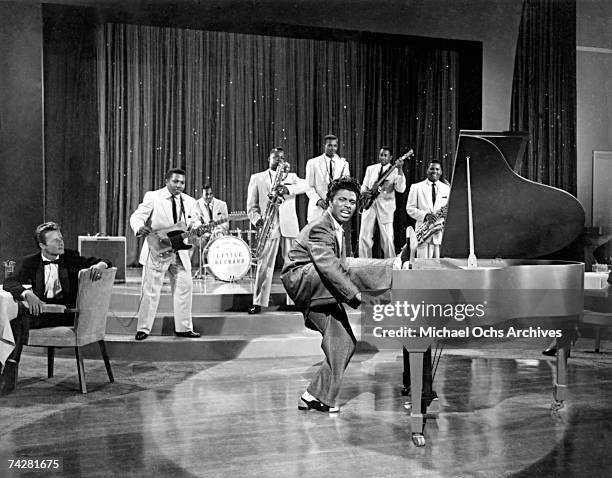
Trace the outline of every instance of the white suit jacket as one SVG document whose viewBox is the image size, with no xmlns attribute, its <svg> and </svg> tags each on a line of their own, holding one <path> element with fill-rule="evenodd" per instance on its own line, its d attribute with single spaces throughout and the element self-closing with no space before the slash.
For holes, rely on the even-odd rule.
<svg viewBox="0 0 612 478">
<path fill-rule="evenodd" d="M 398 174 L 397 168 L 394 168 L 385 181 L 383 185 L 382 190 L 371 207 L 375 210 L 380 222 L 384 224 L 393 222 L 394 214 L 396 208 L 395 191 L 402 193 L 406 190 L 406 180 L 405 175 Z M 382 168 L 382 164 L 375 164 L 367 167 L 361 189 L 362 192 L 371 188 L 378 179 Z"/>
<path fill-rule="evenodd" d="M 228 212 L 227 203 L 215 197 L 214 196 L 211 203 L 212 209 L 212 217 L 210 217 L 208 205 L 205 203 L 203 198 L 199 198 L 196 202 L 194 212 L 196 216 L 202 224 L 207 224 L 212 221 L 217 221 L 224 218 L 228 218 L 229 214 Z M 229 222 L 225 222 L 215 227 L 211 232 L 215 234 L 222 234 L 226 235 L 229 234 Z"/>
<path fill-rule="evenodd" d="M 289 173 L 287 177 L 282 183 L 289 191 L 289 195 L 285 196 L 283 203 L 279 206 L 279 216 L 278 227 L 272 233 L 271 237 L 278 237 L 278 229 L 283 237 L 297 237 L 299 231 L 299 227 L 295 205 L 295 195 L 304 193 L 308 190 L 308 186 L 305 180 L 301 179 L 294 173 Z M 270 191 L 276 172 L 269 169 L 268 170 L 251 175 L 248 187 L 247 204 L 247 213 L 252 224 L 255 225 L 265 212 L 267 206 L 269 201 L 268 195 Z"/>
<path fill-rule="evenodd" d="M 419 228 L 423 224 L 426 214 L 436 212 L 447 204 L 450 191 L 450 187 L 446 184 L 440 181 L 435 182 L 437 185 L 436 200 L 435 204 L 432 204 L 431 183 L 427 178 L 425 180 L 411 185 L 406 206 L 406 210 L 409 216 L 416 220 L 415 228 Z M 442 233 L 440 232 L 433 235 L 433 243 L 440 244 Z"/>
<path fill-rule="evenodd" d="M 143 225 L 148 224 L 154 231 L 170 227 L 174 225 L 172 210 L 172 204 L 170 200 L 171 195 L 167 188 L 165 187 L 158 190 L 146 192 L 142 201 L 134 212 L 130 217 L 130 225 L 134 232 L 136 234 Z M 184 214 L 179 212 L 180 216 L 179 221 L 183 221 L 188 225 L 198 225 L 199 221 L 193 215 L 193 210 L 197 200 L 186 194 L 180 193 L 183 202 Z M 185 270 L 191 271 L 191 264 L 189 251 L 181 249 L 178 253 Z M 139 262 L 144 265 L 146 263 L 149 253 L 149 248 L 148 243 L 145 239 L 140 255 Z"/>
<path fill-rule="evenodd" d="M 306 192 L 309 198 L 307 217 L 308 222 L 322 215 L 324 210 L 316 206 L 318 199 L 326 199 L 328 186 L 332 179 L 336 179 L 342 176 L 349 176 L 350 172 L 349 165 L 347 161 L 337 155 L 334 156 L 334 163 L 333 178 L 330 179 L 329 160 L 324 154 L 308 160 L 306 166 L 306 174 L 305 179 L 309 188 Z"/>
</svg>

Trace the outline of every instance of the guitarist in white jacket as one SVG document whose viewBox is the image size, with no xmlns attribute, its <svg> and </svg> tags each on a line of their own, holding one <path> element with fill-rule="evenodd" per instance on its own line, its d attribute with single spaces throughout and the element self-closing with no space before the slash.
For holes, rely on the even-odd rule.
<svg viewBox="0 0 612 478">
<path fill-rule="evenodd" d="M 163 280 L 166 272 L 170 272 L 170 279 L 173 295 L 175 335 L 195 339 L 201 335 L 193 331 L 193 326 L 191 313 L 193 284 L 191 274 L 190 250 L 179 250 L 161 258 L 147 242 L 155 237 L 151 237 L 144 241 L 139 261 L 143 265 L 142 282 L 142 293 L 138 313 L 136 340 L 144 340 L 150 334 L 158 307 Z M 130 226 L 138 236 L 148 236 L 158 230 L 169 228 L 181 222 L 186 226 L 179 225 L 176 227 L 183 230 L 187 225 L 192 226 L 195 222 L 192 217 L 192 212 L 197 200 L 183 193 L 185 185 L 185 170 L 175 168 L 168 171 L 165 176 L 166 186 L 160 190 L 146 192 L 142 201 L 130 218 Z"/>
<path fill-rule="evenodd" d="M 378 194 L 371 206 L 362 212 L 359 240 L 359 258 L 371 258 L 375 224 L 378 222 L 380 237 L 384 258 L 390 258 L 395 256 L 393 221 L 396 207 L 395 192 L 403 193 L 406 188 L 406 180 L 403 170 L 403 157 L 397 160 L 395 164 L 391 164 L 392 158 L 392 149 L 387 146 L 382 146 L 379 152 L 379 163 L 367 167 L 361 188 L 362 194 Z M 391 171 L 381 185 L 379 193 L 371 190 L 381 177 L 386 174 L 390 167 Z"/>
</svg>

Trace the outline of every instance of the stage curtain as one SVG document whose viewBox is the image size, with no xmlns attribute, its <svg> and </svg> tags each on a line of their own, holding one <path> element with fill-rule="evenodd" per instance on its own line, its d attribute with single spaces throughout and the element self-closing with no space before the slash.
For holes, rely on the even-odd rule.
<svg viewBox="0 0 612 478">
<path fill-rule="evenodd" d="M 563 189 L 576 196 L 577 185 L 576 124 L 576 11 L 575 0 L 524 0 L 516 51 L 512 95 L 510 126 L 512 130 L 529 132 L 530 140 L 526 154 L 519 173 L 528 179 Z"/>
<path fill-rule="evenodd" d="M 249 176 L 266 168 L 269 151 L 274 146 L 283 146 L 292 171 L 304 178 L 306 161 L 322 153 L 322 137 L 331 131 L 339 137 L 340 155 L 349 159 L 352 175 L 362 180 L 366 165 L 377 162 L 378 147 L 389 144 L 398 155 L 413 147 L 418 159 L 404 166 L 409 183 L 422 180 L 428 160 L 440 157 L 449 168 L 456 143 L 458 52 L 399 43 L 352 40 L 319 40 L 106 23 L 98 32 L 98 81 L 101 169 L 101 227 L 110 234 L 127 235 L 128 265 L 137 261 L 137 244 L 127 222 L 146 190 L 162 188 L 164 172 L 171 167 L 183 167 L 187 173 L 186 193 L 198 198 L 205 183 L 210 182 L 216 196 L 228 202 L 229 210 L 245 210 Z M 407 220 L 404 195 L 399 195 L 396 243 L 402 243 Z M 305 196 L 298 199 L 300 225 L 305 225 Z M 356 241 L 359 218 L 354 218 L 352 242 Z M 247 229 L 247 222 L 230 225 Z"/>
</svg>

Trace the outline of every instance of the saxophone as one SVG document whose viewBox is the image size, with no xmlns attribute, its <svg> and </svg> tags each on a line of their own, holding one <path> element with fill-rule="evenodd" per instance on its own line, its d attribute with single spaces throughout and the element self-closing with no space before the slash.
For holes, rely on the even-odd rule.
<svg viewBox="0 0 612 478">
<path fill-rule="evenodd" d="M 280 187 L 289 174 L 290 166 L 288 162 L 281 160 L 277 166 L 276 172 L 269 195 L 268 196 L 269 200 L 263 217 L 265 221 L 258 234 L 257 246 L 253 255 L 254 262 L 257 262 L 262 256 L 265 246 L 268 241 L 278 222 L 278 210 L 283 201 L 283 197 L 279 192 Z"/>
<path fill-rule="evenodd" d="M 434 220 L 430 222 L 427 221 L 417 228 L 415 232 L 417 240 L 419 245 L 423 243 L 431 236 L 437 232 L 443 230 L 444 226 L 444 221 L 449 206 L 445 205 L 436 212 L 434 214 Z"/>
</svg>

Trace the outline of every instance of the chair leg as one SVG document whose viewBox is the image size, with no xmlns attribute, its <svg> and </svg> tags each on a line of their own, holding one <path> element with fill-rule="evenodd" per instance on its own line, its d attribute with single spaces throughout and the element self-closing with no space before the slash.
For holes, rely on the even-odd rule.
<svg viewBox="0 0 612 478">
<path fill-rule="evenodd" d="M 597 327 L 596 329 L 595 342 L 594 351 L 595 353 L 599 353 L 600 351 L 601 337 L 602 333 L 602 329 L 601 327 Z"/>
<path fill-rule="evenodd" d="M 111 383 L 114 383 L 114 378 L 111 367 L 108 354 L 105 347 L 105 343 L 103 339 L 98 342 L 107 372 L 109 379 Z"/>
<path fill-rule="evenodd" d="M 54 355 L 55 347 L 51 346 L 47 347 L 48 370 L 48 378 L 52 378 L 54 374 Z"/>
<path fill-rule="evenodd" d="M 77 363 L 78 374 L 81 393 L 86 394 L 87 393 L 86 386 L 84 366 L 83 358 L 80 352 L 80 348 L 75 346 L 75 355 Z"/>
</svg>

